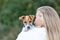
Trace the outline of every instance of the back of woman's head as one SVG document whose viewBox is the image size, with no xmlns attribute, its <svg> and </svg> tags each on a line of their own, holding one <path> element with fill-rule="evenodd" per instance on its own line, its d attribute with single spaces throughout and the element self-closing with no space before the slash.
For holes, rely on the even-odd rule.
<svg viewBox="0 0 60 40">
<path fill-rule="evenodd" d="M 36 10 L 42 12 L 44 18 L 45 24 L 46 29 L 47 28 L 48 39 L 51 40 L 60 40 L 60 21 L 59 17 L 57 13 L 52 7 L 48 6 L 43 6 L 39 8 Z"/>
</svg>

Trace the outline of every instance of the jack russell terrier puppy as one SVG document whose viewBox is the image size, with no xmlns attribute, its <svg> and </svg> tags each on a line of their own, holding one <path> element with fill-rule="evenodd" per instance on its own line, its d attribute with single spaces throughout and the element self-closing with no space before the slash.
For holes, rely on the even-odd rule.
<svg viewBox="0 0 60 40">
<path fill-rule="evenodd" d="M 22 20 L 24 25 L 23 29 L 22 30 L 19 34 L 16 40 L 47 40 L 46 37 L 46 29 L 44 27 L 40 28 L 39 27 L 35 27 L 32 23 L 34 19 L 34 15 L 30 15 L 26 16 L 23 16 L 19 17 L 19 20 Z"/>
<path fill-rule="evenodd" d="M 32 23 L 34 19 L 34 15 L 31 15 L 27 16 L 22 16 L 18 18 L 21 20 L 22 20 L 24 25 L 22 31 L 26 31 L 25 32 L 29 30 L 33 27 Z"/>
</svg>

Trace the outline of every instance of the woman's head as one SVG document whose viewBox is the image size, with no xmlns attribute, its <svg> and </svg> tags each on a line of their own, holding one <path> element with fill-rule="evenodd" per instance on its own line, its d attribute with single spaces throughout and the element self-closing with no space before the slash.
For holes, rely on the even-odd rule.
<svg viewBox="0 0 60 40">
<path fill-rule="evenodd" d="M 38 11 L 36 13 L 36 17 L 35 22 L 34 22 L 36 26 L 42 26 L 40 27 L 44 26 L 44 21 L 42 12 Z"/>
<path fill-rule="evenodd" d="M 47 29 L 47 33 L 49 38 L 49 40 L 60 40 L 59 38 L 60 38 L 60 29 L 59 29 L 60 28 L 60 21 L 59 21 L 59 17 L 56 11 L 52 7 L 49 6 L 43 6 L 37 9 L 37 13 L 36 13 L 36 20 L 35 20 L 35 25 L 38 25 L 36 22 L 37 22 L 37 18 L 39 22 L 38 23 L 39 23 L 39 26 L 41 26 L 43 24 L 46 28 Z M 37 17 L 40 16 L 42 14 L 42 17 Z M 43 21 L 41 19 L 43 19 Z M 40 22 L 39 19 L 40 19 Z M 41 21 L 42 21 L 42 22 Z M 41 23 L 41 24 L 40 24 Z"/>
</svg>

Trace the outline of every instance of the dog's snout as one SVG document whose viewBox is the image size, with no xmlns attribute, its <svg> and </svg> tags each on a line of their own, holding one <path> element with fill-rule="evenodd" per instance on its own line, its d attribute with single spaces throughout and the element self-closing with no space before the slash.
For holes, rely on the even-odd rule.
<svg viewBox="0 0 60 40">
<path fill-rule="evenodd" d="M 27 29 L 30 29 L 30 26 L 28 26 Z"/>
</svg>

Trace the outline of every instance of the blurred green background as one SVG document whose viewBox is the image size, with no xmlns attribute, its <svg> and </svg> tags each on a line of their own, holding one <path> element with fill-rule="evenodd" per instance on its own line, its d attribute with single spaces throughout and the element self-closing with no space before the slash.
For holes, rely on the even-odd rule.
<svg viewBox="0 0 60 40">
<path fill-rule="evenodd" d="M 60 0 L 0 0 L 0 40 L 16 40 L 17 37 L 20 32 L 23 25 L 21 21 L 19 21 L 19 16 L 26 15 L 31 15 L 29 14 L 34 15 L 36 14 L 36 10 L 38 7 L 45 6 L 50 6 L 54 8 L 58 13 L 60 16 Z"/>
</svg>

